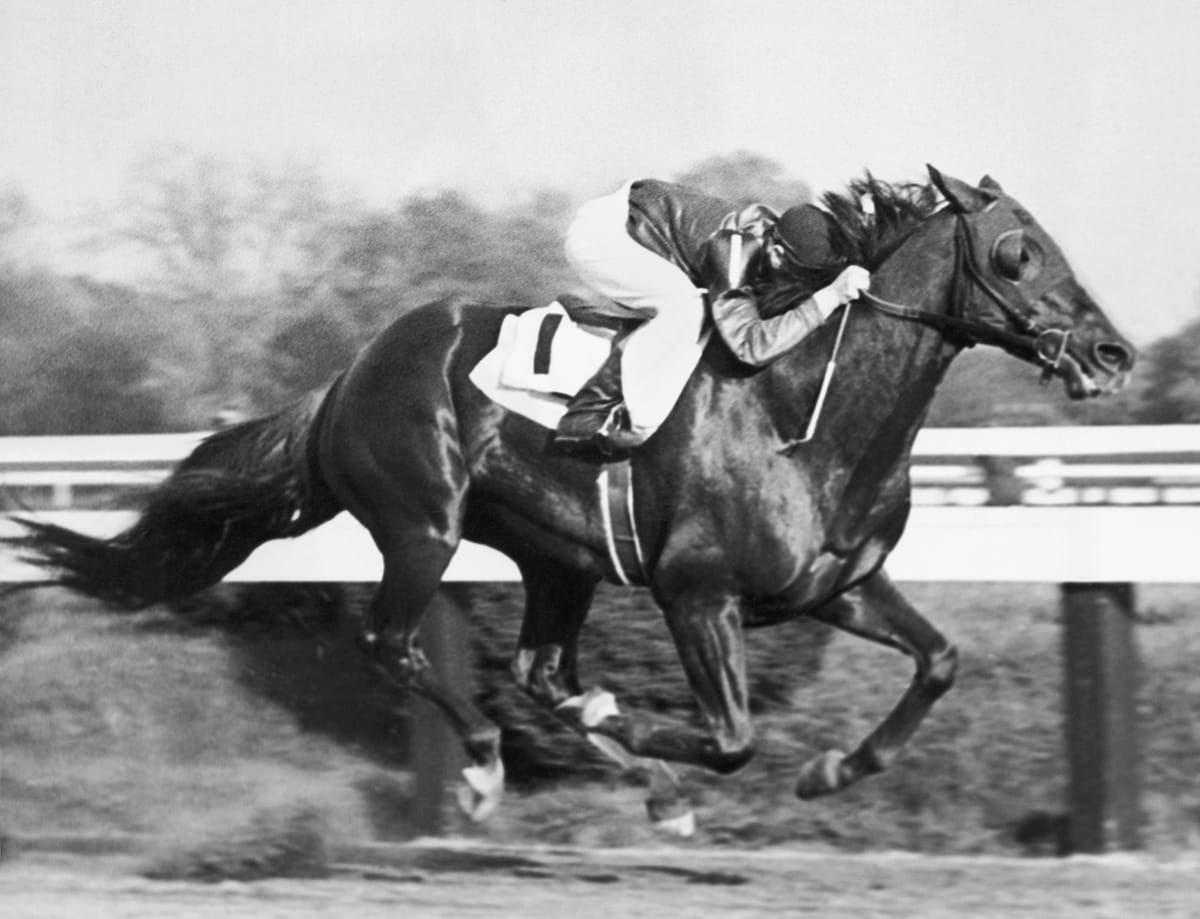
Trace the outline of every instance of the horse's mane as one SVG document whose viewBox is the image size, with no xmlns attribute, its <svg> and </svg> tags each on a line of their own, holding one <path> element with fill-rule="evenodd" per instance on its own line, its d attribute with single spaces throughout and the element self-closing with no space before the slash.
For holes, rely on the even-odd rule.
<svg viewBox="0 0 1200 919">
<path fill-rule="evenodd" d="M 886 183 L 867 173 L 863 178 L 851 181 L 845 193 L 826 193 L 821 201 L 833 219 L 835 234 L 834 247 L 846 261 L 874 270 L 916 227 L 937 209 L 941 200 L 933 186 L 916 183 Z M 871 218 L 862 210 L 862 199 L 868 195 L 874 200 L 875 215 Z"/>
<path fill-rule="evenodd" d="M 852 180 L 844 193 L 829 192 L 822 197 L 821 203 L 833 219 L 831 241 L 839 259 L 830 267 L 816 270 L 800 269 L 787 280 L 762 286 L 755 291 L 763 316 L 774 316 L 786 311 L 833 281 L 846 265 L 857 264 L 873 271 L 906 239 L 916 227 L 938 208 L 940 200 L 934 186 L 908 182 L 898 183 L 884 182 L 867 173 L 863 178 Z M 874 203 L 874 216 L 870 216 L 862 210 L 862 199 L 869 195 Z"/>
</svg>

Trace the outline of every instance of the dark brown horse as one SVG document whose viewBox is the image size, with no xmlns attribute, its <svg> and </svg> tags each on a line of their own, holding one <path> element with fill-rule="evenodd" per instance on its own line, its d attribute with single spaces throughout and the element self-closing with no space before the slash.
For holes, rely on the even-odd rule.
<svg viewBox="0 0 1200 919">
<path fill-rule="evenodd" d="M 439 302 L 406 313 L 365 349 L 328 392 L 276 415 L 222 431 L 205 441 L 155 493 L 135 526 L 109 541 L 30 521 L 23 547 L 55 571 L 56 582 L 118 604 L 136 606 L 196 591 L 219 580 L 266 539 L 301 534 L 346 508 L 367 528 L 384 559 L 384 573 L 363 634 L 371 657 L 392 680 L 437 702 L 461 735 L 474 767 L 468 771 L 479 813 L 494 805 L 502 784 L 498 730 L 456 688 L 439 682 L 416 645 L 417 627 L 461 539 L 493 546 L 513 559 L 522 573 L 528 599 L 513 671 L 527 693 L 618 754 L 695 764 L 724 773 L 739 769 L 753 752 L 742 630 L 809 616 L 908 654 L 915 664 L 915 677 L 884 721 L 849 754 L 830 750 L 799 769 L 800 797 L 830 793 L 884 768 L 955 677 L 956 649 L 901 596 L 882 569 L 908 517 L 910 448 L 944 371 L 963 347 L 978 343 L 997 345 L 1061 378 L 1072 399 L 1119 389 L 1134 361 L 1134 351 L 1075 280 L 1058 247 L 1032 217 L 989 178 L 974 187 L 931 170 L 932 186 L 888 185 L 868 178 L 827 199 L 851 259 L 873 271 L 872 293 L 854 306 L 844 331 L 839 370 L 814 439 L 800 443 L 837 330 L 832 322 L 768 368 L 750 372 L 715 337 L 670 418 L 632 459 L 632 480 L 649 587 L 660 606 L 706 723 L 699 727 L 620 710 L 606 693 L 583 693 L 576 669 L 576 642 L 598 581 L 613 577 L 596 489 L 598 464 L 552 453 L 547 430 L 488 401 L 466 376 L 496 340 L 505 309 L 465 302 Z M 859 210 L 857 197 L 869 191 L 877 204 L 874 218 Z"/>
</svg>

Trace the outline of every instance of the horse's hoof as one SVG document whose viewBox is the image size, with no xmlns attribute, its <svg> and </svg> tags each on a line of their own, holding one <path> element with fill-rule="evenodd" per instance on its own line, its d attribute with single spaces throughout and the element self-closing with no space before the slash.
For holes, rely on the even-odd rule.
<svg viewBox="0 0 1200 919">
<path fill-rule="evenodd" d="M 802 768 L 795 792 L 800 799 L 812 799 L 839 790 L 843 785 L 841 774 L 841 767 L 846 755 L 838 750 L 830 750 L 813 759 Z"/>
<path fill-rule="evenodd" d="M 653 822 L 654 829 L 665 835 L 688 839 L 694 835 L 696 827 L 694 811 L 688 810 L 687 812 L 678 816 Z"/>
<path fill-rule="evenodd" d="M 653 794 L 645 802 L 646 810 L 654 829 L 666 835 L 688 838 L 694 835 L 696 826 L 695 816 L 686 797 L 676 791 L 662 796 Z"/>
<path fill-rule="evenodd" d="M 466 767 L 462 772 L 465 782 L 459 786 L 457 794 L 459 806 L 472 821 L 479 822 L 490 816 L 498 806 L 504 787 L 504 766 L 498 757 L 491 765 Z"/>
<path fill-rule="evenodd" d="M 587 728 L 593 728 L 608 717 L 619 715 L 619 709 L 612 693 L 599 688 L 595 688 L 581 695 L 568 698 L 558 705 L 559 710 L 578 709 L 580 723 Z"/>
</svg>

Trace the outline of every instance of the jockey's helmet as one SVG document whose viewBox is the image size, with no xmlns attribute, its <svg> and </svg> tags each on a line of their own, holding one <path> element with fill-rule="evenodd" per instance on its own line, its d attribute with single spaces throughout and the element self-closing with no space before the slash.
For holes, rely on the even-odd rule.
<svg viewBox="0 0 1200 919">
<path fill-rule="evenodd" d="M 793 267 L 808 270 L 821 270 L 836 267 L 841 261 L 832 243 L 832 218 L 824 211 L 811 204 L 805 204 L 790 208 L 783 212 L 773 228 L 772 236 L 782 258 Z"/>
</svg>

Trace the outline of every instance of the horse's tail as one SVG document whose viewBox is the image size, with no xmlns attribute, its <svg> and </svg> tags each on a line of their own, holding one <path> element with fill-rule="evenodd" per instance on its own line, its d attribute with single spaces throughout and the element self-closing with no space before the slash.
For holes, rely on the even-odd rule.
<svg viewBox="0 0 1200 919">
<path fill-rule="evenodd" d="M 271 539 L 296 536 L 332 518 L 341 508 L 321 475 L 316 456 L 315 435 L 328 394 L 316 394 L 273 415 L 232 426 L 207 437 L 161 484 L 148 493 L 138 519 L 128 528 L 112 538 L 95 538 L 57 525 L 26 518 L 17 519 L 27 532 L 5 541 L 21 549 L 24 559 L 48 570 L 52 577 L 33 585 L 60 585 L 115 606 L 134 609 L 194 593 L 219 581 L 263 543 Z"/>
</svg>

